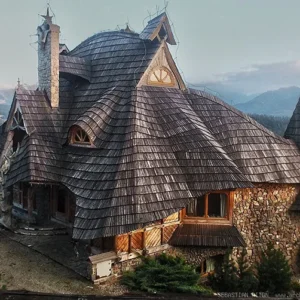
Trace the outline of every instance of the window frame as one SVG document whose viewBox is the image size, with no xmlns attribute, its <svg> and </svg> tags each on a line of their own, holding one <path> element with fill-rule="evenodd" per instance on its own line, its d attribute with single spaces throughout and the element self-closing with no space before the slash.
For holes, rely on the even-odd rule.
<svg viewBox="0 0 300 300">
<path fill-rule="evenodd" d="M 186 208 L 183 209 L 183 222 L 186 223 L 209 223 L 228 224 L 232 224 L 233 206 L 233 195 L 234 195 L 233 191 L 225 191 L 221 190 L 223 191 L 215 191 L 208 193 L 204 195 L 205 199 L 205 217 L 195 216 L 189 216 L 188 217 Z M 209 217 L 207 216 L 208 206 L 208 198 L 209 194 L 226 194 L 227 196 L 227 216 L 226 218 L 218 217 Z"/>
<path fill-rule="evenodd" d="M 75 125 L 71 127 L 69 133 L 69 145 L 83 147 L 93 147 L 93 145 L 90 137 L 85 130 L 80 127 L 81 126 Z M 89 141 L 88 142 L 82 141 L 76 141 L 76 135 L 80 132 L 81 135 L 85 135 L 87 137 Z"/>
<path fill-rule="evenodd" d="M 158 86 L 175 87 L 176 85 L 175 79 L 171 71 L 167 68 L 163 66 L 159 66 L 161 67 L 152 68 L 148 75 L 148 77 L 147 84 L 151 86 Z M 155 72 L 159 70 L 160 72 L 165 71 L 170 78 L 171 82 L 167 83 L 164 82 L 159 80 L 156 75 Z M 151 77 L 153 73 L 156 78 L 157 78 L 157 81 L 153 81 L 152 82 Z"/>
</svg>

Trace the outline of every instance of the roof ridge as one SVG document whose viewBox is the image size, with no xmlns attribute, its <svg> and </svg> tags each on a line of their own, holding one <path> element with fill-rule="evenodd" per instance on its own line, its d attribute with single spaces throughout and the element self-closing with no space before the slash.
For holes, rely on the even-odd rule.
<svg viewBox="0 0 300 300">
<path fill-rule="evenodd" d="M 134 32 L 129 33 L 129 32 L 118 30 L 111 30 L 107 29 L 109 30 L 104 30 L 94 34 L 85 39 L 69 52 L 65 55 L 70 55 L 76 50 L 80 47 L 84 45 L 94 39 L 101 35 L 109 34 L 114 33 L 112 34 L 118 33 L 125 36 L 133 36 L 133 35 L 139 38 L 139 34 Z"/>
</svg>

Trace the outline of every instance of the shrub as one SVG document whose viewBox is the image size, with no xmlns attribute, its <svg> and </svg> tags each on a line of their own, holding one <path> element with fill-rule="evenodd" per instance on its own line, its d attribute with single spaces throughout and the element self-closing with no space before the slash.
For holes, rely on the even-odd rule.
<svg viewBox="0 0 300 300">
<path fill-rule="evenodd" d="M 299 293 L 300 291 L 300 283 L 297 281 L 292 281 L 291 286 L 291 291 L 292 289 L 295 293 Z"/>
<path fill-rule="evenodd" d="M 133 271 L 124 272 L 121 282 L 132 290 L 137 290 L 154 293 L 159 292 L 179 292 L 188 293 L 211 294 L 210 290 L 197 284 L 200 276 L 195 272 L 194 268 L 186 263 L 183 258 L 170 256 L 163 253 L 155 258 L 147 257 L 142 259 L 142 263 Z"/>
<path fill-rule="evenodd" d="M 257 291 L 258 281 L 254 274 L 252 269 L 249 265 L 246 257 L 247 255 L 246 249 L 244 248 L 241 255 L 237 261 L 237 267 L 234 261 L 230 258 L 231 250 L 227 250 L 222 264 L 216 266 L 215 273 L 209 275 L 208 279 L 213 289 L 222 292 L 241 292 L 248 293 Z"/>
<path fill-rule="evenodd" d="M 279 293 L 284 293 L 289 291 L 291 287 L 291 281 L 292 273 L 288 263 L 282 251 L 276 249 L 270 244 L 268 244 L 267 249 L 262 255 L 261 260 L 257 267 L 257 271 L 259 282 L 259 290 L 263 292 L 268 292 L 272 295 Z"/>
<path fill-rule="evenodd" d="M 238 287 L 238 282 L 239 280 L 238 275 L 238 271 L 233 261 L 230 256 L 231 256 L 231 251 L 229 248 L 224 256 L 223 263 L 220 265 L 216 265 L 215 271 L 213 274 L 209 274 L 208 279 L 210 285 L 211 285 L 212 289 L 217 291 L 224 292 L 236 292 L 239 290 Z"/>
</svg>

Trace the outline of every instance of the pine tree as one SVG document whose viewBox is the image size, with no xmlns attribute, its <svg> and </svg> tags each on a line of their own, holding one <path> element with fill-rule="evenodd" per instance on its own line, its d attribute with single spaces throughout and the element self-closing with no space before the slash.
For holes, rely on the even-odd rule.
<svg viewBox="0 0 300 300">
<path fill-rule="evenodd" d="M 229 248 L 224 256 L 224 258 L 223 262 L 221 265 L 217 265 L 214 273 L 209 275 L 208 279 L 210 284 L 214 290 L 222 292 L 235 292 L 239 290 L 238 286 L 239 286 L 238 270 L 237 269 L 235 265 L 233 260 L 231 258 L 231 251 Z"/>
<path fill-rule="evenodd" d="M 257 267 L 257 270 L 259 282 L 259 290 L 263 292 L 268 292 L 272 295 L 279 293 L 284 293 L 289 291 L 291 286 L 291 281 L 292 273 L 289 265 L 282 251 L 278 249 L 274 249 L 273 244 L 268 244 L 266 251 L 262 253 L 262 257 L 260 263 Z"/>
<path fill-rule="evenodd" d="M 242 292 L 250 293 L 252 292 L 256 292 L 258 288 L 258 281 L 254 274 L 252 267 L 250 267 L 247 258 L 247 253 L 246 248 L 243 248 L 241 255 L 237 260 L 238 264 L 239 276 L 240 279 L 239 284 L 239 291 Z"/>
</svg>

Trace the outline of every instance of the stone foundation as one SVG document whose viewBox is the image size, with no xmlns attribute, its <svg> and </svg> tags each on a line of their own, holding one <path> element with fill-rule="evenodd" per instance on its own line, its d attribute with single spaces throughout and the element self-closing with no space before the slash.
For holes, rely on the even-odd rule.
<svg viewBox="0 0 300 300">
<path fill-rule="evenodd" d="M 199 266 L 203 261 L 209 257 L 215 256 L 218 255 L 223 255 L 225 254 L 227 249 L 225 248 L 221 248 L 213 247 L 209 248 L 199 247 L 173 247 L 168 250 L 168 254 L 174 255 L 181 256 L 190 264 L 194 265 L 195 266 Z"/>
<path fill-rule="evenodd" d="M 235 191 L 234 198 L 234 208 L 233 215 L 234 223 L 244 238 L 247 244 L 247 249 L 249 260 L 253 262 L 257 261 L 262 250 L 264 250 L 269 242 L 270 242 L 283 251 L 295 272 L 299 271 L 299 267 L 297 267 L 297 260 L 300 244 L 299 234 L 300 218 L 300 213 L 288 211 L 290 207 L 295 200 L 295 197 L 299 191 L 299 186 L 284 184 L 257 184 L 255 188 L 249 189 L 239 189 Z"/>
</svg>

